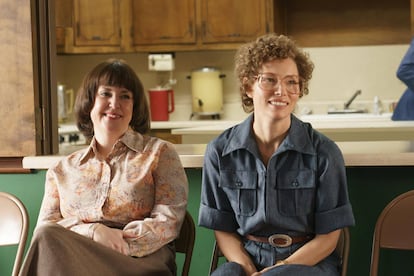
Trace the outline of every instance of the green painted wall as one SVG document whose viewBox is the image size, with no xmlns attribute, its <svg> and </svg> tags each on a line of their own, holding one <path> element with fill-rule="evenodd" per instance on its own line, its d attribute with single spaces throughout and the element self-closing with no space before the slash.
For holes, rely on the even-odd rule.
<svg viewBox="0 0 414 276">
<path fill-rule="evenodd" d="M 347 172 L 350 196 L 356 219 L 356 226 L 351 228 L 351 250 L 348 271 L 348 275 L 357 276 L 369 275 L 372 235 L 377 217 L 386 204 L 399 194 L 414 188 L 414 167 L 348 167 Z M 31 221 L 29 238 L 30 238 L 38 215 L 38 211 L 42 197 L 45 171 L 38 171 L 31 174 L 0 174 L 0 191 L 6 191 L 14 194 L 20 198 L 27 207 Z M 196 226 L 196 242 L 190 271 L 190 275 L 208 275 L 209 265 L 214 238 L 212 231 Z M 381 259 L 385 264 L 380 267 L 380 275 L 414 275 L 414 265 L 412 261 L 414 253 L 407 251 L 401 251 L 397 252 L 389 250 L 381 253 Z M 197 224 L 201 182 L 201 169 L 186 169 L 190 185 L 190 192 L 188 209 Z M 0 248 L 0 275 L 10 275 L 15 251 L 15 247 L 11 246 L 6 248 Z M 177 260 L 179 271 L 183 260 L 182 254 L 177 254 Z"/>
<path fill-rule="evenodd" d="M 11 193 L 18 197 L 26 207 L 29 214 L 29 223 L 30 223 L 28 239 L 30 241 L 38 215 L 38 213 L 44 190 L 45 171 L 40 171 L 29 174 L 0 174 L 0 191 Z M 18 246 L 8 246 L 6 247 L 0 247 L 0 275 L 4 276 L 11 275 L 14 261 L 14 257 Z M 27 244 L 26 249 L 29 248 Z"/>
</svg>

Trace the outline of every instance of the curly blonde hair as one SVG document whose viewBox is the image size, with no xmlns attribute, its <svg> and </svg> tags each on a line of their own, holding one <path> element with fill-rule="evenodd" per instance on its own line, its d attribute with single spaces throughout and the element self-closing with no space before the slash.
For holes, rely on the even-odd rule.
<svg viewBox="0 0 414 276">
<path fill-rule="evenodd" d="M 301 80 L 299 97 L 301 97 L 308 94 L 308 83 L 312 76 L 314 65 L 310 59 L 308 54 L 298 47 L 296 43 L 290 38 L 284 35 L 268 34 L 257 38 L 256 40 L 241 46 L 238 50 L 235 56 L 235 73 L 239 83 L 240 94 L 244 111 L 248 113 L 254 110 L 253 102 L 251 98 L 247 96 L 246 92 L 249 91 L 255 80 L 255 77 L 259 74 L 263 64 L 273 60 L 291 58 L 296 63 Z"/>
</svg>

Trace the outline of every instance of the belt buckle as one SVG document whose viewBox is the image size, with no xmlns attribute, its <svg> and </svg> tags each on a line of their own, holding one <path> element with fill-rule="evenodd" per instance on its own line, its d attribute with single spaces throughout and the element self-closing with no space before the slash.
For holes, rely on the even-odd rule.
<svg viewBox="0 0 414 276">
<path fill-rule="evenodd" d="M 275 247 L 287 247 L 291 245 L 292 243 L 292 239 L 289 235 L 283 234 L 273 234 L 275 235 L 271 235 L 268 239 L 269 244 L 270 244 Z M 285 243 L 281 244 L 276 243 L 276 240 L 283 240 L 284 242 Z"/>
</svg>

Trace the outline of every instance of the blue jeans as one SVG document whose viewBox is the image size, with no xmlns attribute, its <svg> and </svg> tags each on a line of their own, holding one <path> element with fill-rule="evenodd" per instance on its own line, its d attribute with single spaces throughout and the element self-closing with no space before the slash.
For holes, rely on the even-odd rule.
<svg viewBox="0 0 414 276">
<path fill-rule="evenodd" d="M 246 274 L 243 269 L 242 266 L 237 263 L 233 262 L 226 262 L 218 267 L 215 271 L 212 272 L 211 276 L 225 276 L 229 275 L 240 276 L 246 276 Z"/>
<path fill-rule="evenodd" d="M 294 265 L 284 265 L 278 266 L 274 268 L 263 274 L 263 276 L 305 276 L 338 276 L 340 271 L 334 270 L 332 266 L 328 265 L 326 264 L 320 264 L 316 266 Z M 214 276 L 246 276 L 246 275 L 243 269 L 238 263 L 232 262 L 227 262 L 218 267 L 211 275 Z"/>
</svg>

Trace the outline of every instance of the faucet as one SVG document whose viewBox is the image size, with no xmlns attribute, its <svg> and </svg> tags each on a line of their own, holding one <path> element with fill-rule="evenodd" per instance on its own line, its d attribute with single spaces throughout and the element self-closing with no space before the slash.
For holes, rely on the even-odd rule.
<svg viewBox="0 0 414 276">
<path fill-rule="evenodd" d="M 350 105 L 358 95 L 359 95 L 363 92 L 361 90 L 357 90 L 353 95 L 344 105 L 344 109 L 348 109 Z"/>
</svg>

